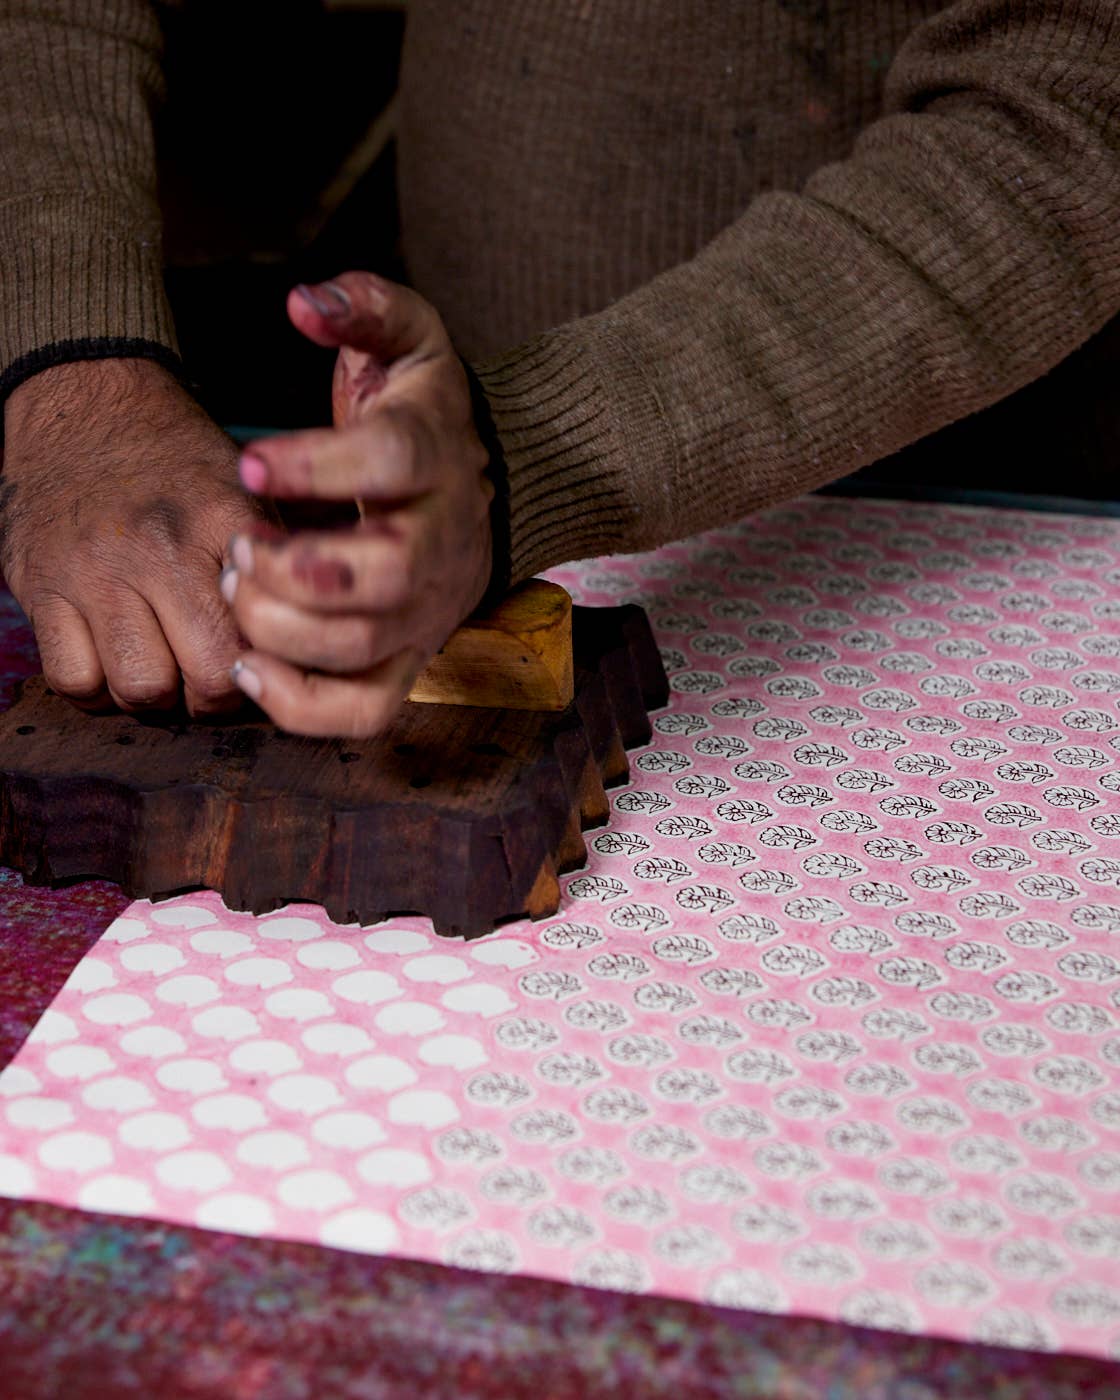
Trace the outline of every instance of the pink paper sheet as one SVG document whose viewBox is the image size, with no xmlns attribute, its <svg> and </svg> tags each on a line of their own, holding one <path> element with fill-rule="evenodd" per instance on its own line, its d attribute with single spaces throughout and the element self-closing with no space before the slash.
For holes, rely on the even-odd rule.
<svg viewBox="0 0 1120 1400">
<path fill-rule="evenodd" d="M 0 1193 L 635 1290 L 1030 1346 L 1120 1355 L 1120 529 L 1106 520 L 816 499 L 648 556 L 556 571 L 582 602 L 644 602 L 663 644 L 674 697 L 592 846 L 587 869 L 567 879 L 561 913 L 468 945 L 438 940 L 423 920 L 342 929 L 306 905 L 254 920 L 207 894 L 130 907 L 78 968 L 0 1082 Z"/>
</svg>

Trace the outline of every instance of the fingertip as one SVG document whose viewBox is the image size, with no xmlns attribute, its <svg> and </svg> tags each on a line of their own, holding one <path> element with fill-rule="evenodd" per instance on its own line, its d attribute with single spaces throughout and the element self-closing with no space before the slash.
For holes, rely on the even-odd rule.
<svg viewBox="0 0 1120 1400">
<path fill-rule="evenodd" d="M 235 601 L 239 580 L 239 572 L 235 566 L 230 565 L 222 570 L 219 581 L 219 588 L 222 596 L 227 605 L 232 607 Z"/>
<path fill-rule="evenodd" d="M 254 573 L 255 557 L 252 541 L 245 534 L 237 534 L 232 537 L 227 548 L 227 552 L 230 562 L 230 567 L 242 577 L 249 577 Z"/>
<path fill-rule="evenodd" d="M 233 682 L 245 695 L 256 703 L 261 701 L 264 691 L 264 681 L 259 671 L 250 661 L 239 657 L 234 663 L 230 671 L 230 677 Z"/>
<path fill-rule="evenodd" d="M 301 284 L 289 291 L 287 299 L 287 314 L 293 326 L 314 343 L 325 348 L 337 347 L 344 342 L 346 330 L 351 318 L 351 306 L 348 296 L 334 282 L 313 286 Z"/>
<path fill-rule="evenodd" d="M 242 452 L 239 462 L 239 476 L 242 484 L 246 490 L 256 495 L 267 494 L 269 480 L 269 469 L 263 459 L 251 451 Z"/>
</svg>

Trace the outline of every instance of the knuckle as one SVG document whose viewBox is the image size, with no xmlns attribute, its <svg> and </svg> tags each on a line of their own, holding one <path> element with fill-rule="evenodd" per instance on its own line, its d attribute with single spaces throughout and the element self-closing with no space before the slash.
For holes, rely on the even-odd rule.
<svg viewBox="0 0 1120 1400">
<path fill-rule="evenodd" d="M 121 703 L 131 708 L 139 709 L 157 707 L 175 699 L 178 692 L 178 682 L 166 676 L 154 676 L 147 677 L 130 677 L 114 680 L 113 691 Z"/>
<path fill-rule="evenodd" d="M 44 660 L 43 667 L 45 680 L 53 691 L 75 701 L 94 701 L 104 693 L 104 677 L 99 667 L 92 663 L 74 663 L 54 665 Z"/>
<path fill-rule="evenodd" d="M 150 638 L 128 631 L 111 636 L 101 658 L 108 676 L 108 682 L 114 696 L 122 704 L 130 708 L 144 708 L 172 703 L 178 695 L 180 678 L 178 669 L 167 652 L 161 659 L 155 636 Z"/>
<path fill-rule="evenodd" d="M 152 644 L 156 639 L 128 628 L 121 627 L 110 631 L 104 641 L 104 659 L 114 673 L 149 678 L 161 677 L 165 672 L 165 668 L 151 666 Z"/>
</svg>

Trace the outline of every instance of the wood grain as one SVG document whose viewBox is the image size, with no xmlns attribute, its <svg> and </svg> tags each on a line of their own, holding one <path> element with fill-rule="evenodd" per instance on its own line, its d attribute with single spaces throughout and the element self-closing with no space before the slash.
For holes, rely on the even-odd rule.
<svg viewBox="0 0 1120 1400">
<path fill-rule="evenodd" d="M 230 908 L 263 912 L 297 900 L 319 903 L 335 921 L 369 923 L 407 911 L 429 916 L 439 934 L 476 937 L 515 916 L 543 917 L 559 907 L 558 875 L 585 862 L 582 830 L 607 820 L 606 787 L 628 779 L 627 749 L 650 740 L 648 709 L 664 704 L 669 693 L 656 645 L 641 608 L 573 609 L 574 700 L 559 712 L 408 703 L 388 733 L 369 741 L 309 739 L 280 732 L 264 717 L 228 725 L 169 723 L 118 715 L 86 717 L 49 691 L 40 677 L 25 682 L 19 701 L 0 718 L 0 859 L 37 885 L 104 876 L 135 897 L 161 898 L 199 886 L 219 890 Z"/>
<path fill-rule="evenodd" d="M 571 598 L 560 585 L 533 578 L 508 594 L 494 609 L 465 620 L 416 680 L 408 698 L 413 702 L 518 709 L 563 711 L 574 698 Z"/>
</svg>

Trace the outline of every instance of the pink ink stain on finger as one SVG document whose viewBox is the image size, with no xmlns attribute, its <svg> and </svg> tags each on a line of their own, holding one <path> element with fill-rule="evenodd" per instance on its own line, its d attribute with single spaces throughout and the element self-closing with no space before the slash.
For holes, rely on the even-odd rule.
<svg viewBox="0 0 1120 1400">
<path fill-rule="evenodd" d="M 358 372 L 352 378 L 353 389 L 359 401 L 368 398 L 380 391 L 386 384 L 389 378 L 387 367 L 380 363 L 369 359 Z"/>
<path fill-rule="evenodd" d="M 293 578 L 321 594 L 330 594 L 352 591 L 354 584 L 354 574 L 352 568 L 343 561 L 322 558 L 306 547 L 293 554 L 291 569 Z"/>
<path fill-rule="evenodd" d="M 254 494 L 263 494 L 267 491 L 269 479 L 269 472 L 267 466 L 262 459 L 251 453 L 244 453 L 240 458 L 239 471 L 241 482 L 246 489 Z"/>
<path fill-rule="evenodd" d="M 367 404 L 378 396 L 388 382 L 388 367 L 377 361 L 364 356 L 361 365 L 356 369 L 342 361 L 332 394 L 332 407 L 336 424 L 345 422 L 349 414 Z"/>
</svg>

